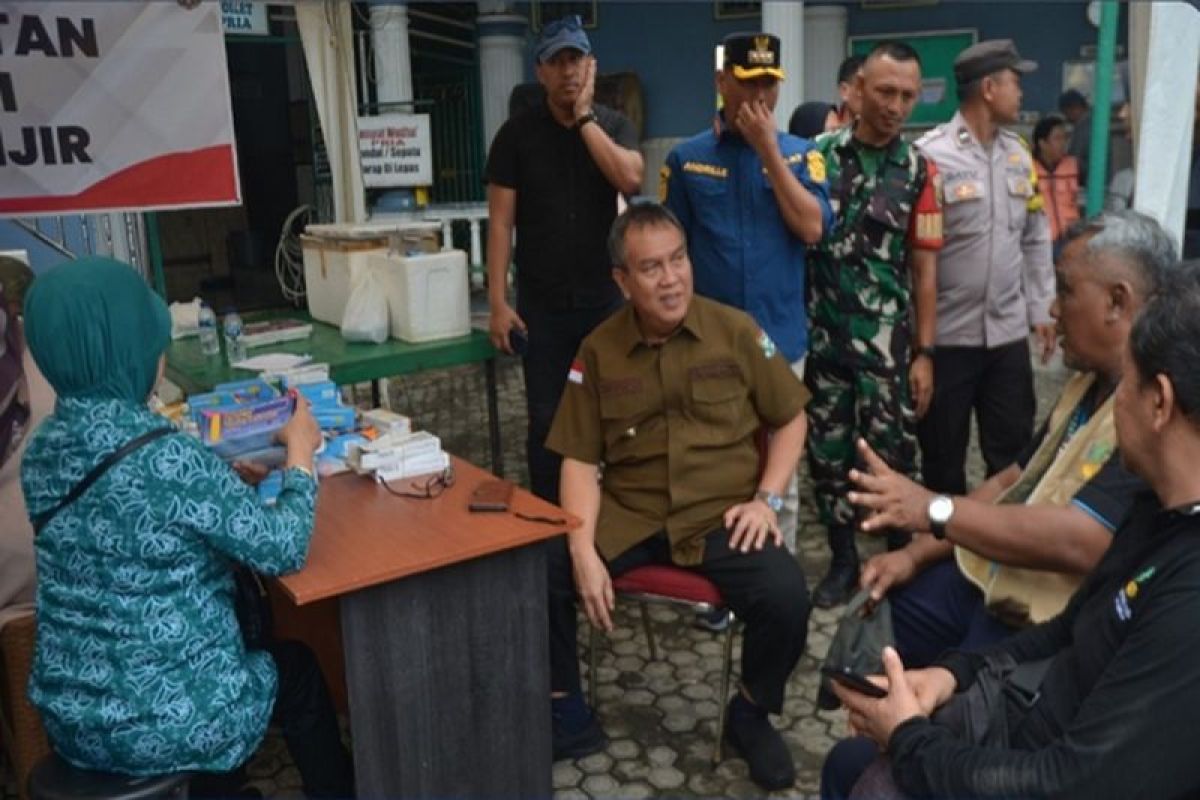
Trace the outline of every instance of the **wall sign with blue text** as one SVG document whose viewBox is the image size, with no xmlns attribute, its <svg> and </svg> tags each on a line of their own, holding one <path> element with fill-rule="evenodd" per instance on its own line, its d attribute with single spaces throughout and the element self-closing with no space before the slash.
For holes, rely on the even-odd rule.
<svg viewBox="0 0 1200 800">
<path fill-rule="evenodd" d="M 221 0 L 221 16 L 223 29 L 228 34 L 259 36 L 269 35 L 269 28 L 267 10 L 267 4 L 259 1 L 251 0 Z"/>
</svg>

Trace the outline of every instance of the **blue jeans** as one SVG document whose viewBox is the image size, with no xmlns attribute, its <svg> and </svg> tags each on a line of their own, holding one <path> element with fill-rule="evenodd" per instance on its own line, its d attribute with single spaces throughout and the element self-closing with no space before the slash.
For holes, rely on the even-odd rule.
<svg viewBox="0 0 1200 800">
<path fill-rule="evenodd" d="M 1005 638 L 1014 632 L 987 612 L 981 591 L 962 575 L 954 559 L 950 558 L 926 569 L 907 585 L 889 593 L 897 650 L 907 668 L 926 667 L 948 649 L 974 650 Z"/>
<path fill-rule="evenodd" d="M 827 755 L 822 767 L 819 797 L 823 800 L 846 800 L 859 778 L 875 758 L 879 756 L 879 749 L 873 740 L 862 736 L 857 736 L 838 741 Z"/>
</svg>

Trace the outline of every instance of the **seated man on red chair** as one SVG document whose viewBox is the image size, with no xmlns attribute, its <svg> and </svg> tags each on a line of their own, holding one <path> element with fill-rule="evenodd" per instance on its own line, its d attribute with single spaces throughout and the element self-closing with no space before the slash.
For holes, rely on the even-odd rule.
<svg viewBox="0 0 1200 800">
<path fill-rule="evenodd" d="M 572 367 L 546 446 L 562 455 L 560 504 L 584 523 L 552 547 L 549 566 L 551 667 L 555 759 L 581 756 L 603 748 L 606 738 L 582 696 L 576 645 L 576 592 L 592 625 L 611 631 L 614 600 L 611 577 L 647 563 L 670 563 L 697 571 L 716 585 L 729 607 L 745 624 L 740 689 L 730 701 L 725 737 L 749 762 L 751 776 L 766 789 L 788 788 L 795 781 L 791 753 L 766 716 L 781 711 L 787 681 L 804 648 L 810 608 L 804 578 L 796 561 L 782 545 L 776 514 L 804 444 L 807 393 L 769 337 L 745 313 L 692 294 L 692 273 L 683 229 L 671 212 L 656 204 L 634 204 L 616 219 L 608 240 L 614 276 L 628 303 L 585 339 Z M 754 438 L 762 425 L 771 432 L 763 468 Z"/>
</svg>

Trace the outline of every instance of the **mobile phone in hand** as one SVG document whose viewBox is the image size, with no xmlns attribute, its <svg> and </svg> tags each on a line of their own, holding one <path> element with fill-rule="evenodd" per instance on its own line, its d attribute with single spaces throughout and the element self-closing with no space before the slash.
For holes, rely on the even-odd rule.
<svg viewBox="0 0 1200 800">
<path fill-rule="evenodd" d="M 882 698 L 887 696 L 887 691 L 849 667 L 836 668 L 823 666 L 821 670 L 823 674 L 832 680 L 851 690 L 876 698 Z"/>
<path fill-rule="evenodd" d="M 528 334 L 523 330 L 516 327 L 512 327 L 509 332 L 508 341 L 510 349 L 515 355 L 522 356 L 526 355 L 528 348 Z"/>
</svg>

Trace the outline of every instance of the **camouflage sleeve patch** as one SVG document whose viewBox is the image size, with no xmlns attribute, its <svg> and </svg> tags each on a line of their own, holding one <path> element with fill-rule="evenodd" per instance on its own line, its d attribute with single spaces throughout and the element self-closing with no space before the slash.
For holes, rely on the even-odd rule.
<svg viewBox="0 0 1200 800">
<path fill-rule="evenodd" d="M 913 247 L 928 250 L 939 250 L 943 245 L 942 177 L 932 160 L 926 159 L 927 172 L 925 181 L 915 201 L 913 219 L 910 225 L 909 240 Z"/>
</svg>

